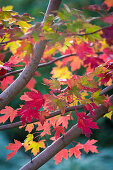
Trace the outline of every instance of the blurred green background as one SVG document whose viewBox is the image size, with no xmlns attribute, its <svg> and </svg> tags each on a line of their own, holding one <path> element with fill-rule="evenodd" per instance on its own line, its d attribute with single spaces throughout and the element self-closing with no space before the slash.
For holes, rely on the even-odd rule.
<svg viewBox="0 0 113 170">
<path fill-rule="evenodd" d="M 98 140 L 97 146 L 98 145 L 99 154 L 90 154 L 86 155 L 83 151 L 82 155 L 81 160 L 75 159 L 74 157 L 69 159 L 68 161 L 64 160 L 56 166 L 55 167 L 54 161 L 53 159 L 48 162 L 39 169 L 42 170 L 48 170 L 52 169 L 57 170 L 92 170 L 90 169 L 97 170 L 113 170 L 113 120 L 109 121 L 111 120 L 101 118 L 98 122 L 98 124 L 100 128 L 99 130 L 95 130 L 91 138 Z M 0 169 L 5 170 L 17 170 L 30 160 L 30 154 L 25 153 L 24 150 L 20 150 L 15 156 L 8 161 L 6 161 L 6 157 L 9 152 L 9 151 L 5 149 L 5 146 L 7 146 L 9 142 L 13 142 L 13 139 L 16 139 L 22 141 L 25 139 L 27 132 L 25 132 L 21 129 L 16 128 L 14 129 L 8 130 L 1 132 L 0 133 Z M 43 17 L 43 15 L 41 12 L 45 13 L 49 1 L 47 0 L 0 0 L 0 6 L 12 5 L 14 6 L 14 10 L 20 13 L 21 14 L 25 13 L 29 13 L 30 15 L 31 16 L 36 18 L 36 21 L 41 21 Z M 63 0 L 62 3 L 61 7 L 63 7 L 63 3 L 67 4 L 70 7 L 79 9 L 84 6 L 86 6 L 90 4 L 100 4 L 104 1 L 102 0 Z M 39 82 L 35 86 L 36 89 L 41 91 L 44 94 L 48 92 L 48 90 L 43 84 L 42 77 L 49 78 L 51 77 L 50 73 L 53 65 L 49 66 L 45 68 L 38 69 L 42 76 L 35 79 Z M 20 104 L 22 104 L 19 98 L 23 92 L 22 90 L 22 93 L 13 100 L 10 104 L 15 110 L 19 105 Z M 95 15 L 95 12 L 85 11 L 86 15 L 92 16 Z M 78 140 L 82 141 L 80 142 L 84 144 L 86 140 L 87 139 L 81 136 Z M 83 70 L 85 69 L 81 69 L 81 75 Z M 71 143 L 68 147 L 68 148 L 71 147 Z M 16 122 L 19 119 L 15 119 Z"/>
</svg>

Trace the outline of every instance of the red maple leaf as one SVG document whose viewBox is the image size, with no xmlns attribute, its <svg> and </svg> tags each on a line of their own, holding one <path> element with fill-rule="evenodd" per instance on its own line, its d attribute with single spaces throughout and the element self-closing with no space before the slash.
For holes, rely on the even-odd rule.
<svg viewBox="0 0 113 170">
<path fill-rule="evenodd" d="M 103 32 L 102 37 L 106 39 L 106 40 L 109 45 L 113 45 L 113 37 L 112 39 L 113 35 L 113 25 L 109 27 L 103 29 Z"/>
<path fill-rule="evenodd" d="M 3 67 L 0 71 L 0 76 L 3 76 L 6 72 L 4 68 Z M 2 78 L 0 80 L 1 81 L 4 79 Z"/>
<path fill-rule="evenodd" d="M 14 139 L 14 142 L 16 143 L 9 143 L 9 145 L 5 147 L 7 148 L 5 149 L 12 150 L 14 151 L 10 153 L 7 155 L 7 160 L 8 160 L 13 157 L 20 148 L 21 148 L 22 144 L 20 141 Z"/>
<path fill-rule="evenodd" d="M 87 116 L 86 116 L 84 112 L 80 112 L 82 113 L 77 113 L 77 117 L 78 119 L 77 123 L 77 127 L 82 129 L 82 133 L 86 135 L 88 137 L 90 137 L 91 132 L 92 133 L 90 129 L 90 128 L 95 129 L 99 129 L 99 128 L 96 123 L 97 122 L 92 122 L 92 118 L 90 118 Z"/>
<path fill-rule="evenodd" d="M 83 147 L 83 145 L 79 143 L 76 145 L 76 146 L 70 149 L 69 150 L 69 157 L 70 157 L 74 154 L 75 157 L 79 159 L 80 159 L 81 154 L 80 149 L 84 148 Z"/>
<path fill-rule="evenodd" d="M 88 153 L 90 151 L 93 153 L 98 153 L 97 146 L 92 145 L 94 144 L 98 141 L 93 139 L 92 140 L 88 140 L 83 146 L 85 152 Z"/>
<path fill-rule="evenodd" d="M 21 118 L 22 124 L 25 125 L 27 119 L 29 123 L 30 121 L 31 123 L 31 118 L 37 118 L 35 119 L 39 120 L 39 114 L 38 110 L 41 108 L 44 103 L 44 99 L 42 94 L 40 94 L 42 93 L 38 91 L 33 89 L 31 92 L 25 92 L 23 96 L 20 97 L 22 98 L 20 99 L 25 100 L 25 105 L 18 111 L 18 115 L 22 115 Z"/>
<path fill-rule="evenodd" d="M 57 131 L 55 133 L 55 139 L 58 139 L 60 136 L 60 134 L 63 134 L 64 136 L 65 132 L 64 127 L 60 126 L 58 126 L 54 128 L 53 131 Z"/>
<path fill-rule="evenodd" d="M 8 86 L 8 85 L 12 84 L 14 80 L 14 76 L 10 76 L 5 78 L 1 81 L 0 89 L 1 87 L 2 91 L 6 89 Z"/>
<path fill-rule="evenodd" d="M 104 63 L 103 59 L 102 59 L 98 57 L 87 57 L 84 62 L 85 65 L 88 65 L 89 64 L 91 68 L 94 68 L 98 66 L 103 63 Z"/>
<path fill-rule="evenodd" d="M 68 150 L 66 149 L 62 149 L 61 151 L 56 154 L 54 158 L 56 166 L 59 162 L 61 162 L 63 158 L 67 160 L 68 160 Z"/>
<path fill-rule="evenodd" d="M 84 43 L 82 42 L 78 45 L 79 44 L 74 44 L 74 47 L 76 50 L 77 55 L 81 58 L 79 59 L 82 59 L 86 57 L 86 54 L 90 55 L 94 55 L 94 52 L 91 47 L 90 48 L 88 43 Z"/>
</svg>

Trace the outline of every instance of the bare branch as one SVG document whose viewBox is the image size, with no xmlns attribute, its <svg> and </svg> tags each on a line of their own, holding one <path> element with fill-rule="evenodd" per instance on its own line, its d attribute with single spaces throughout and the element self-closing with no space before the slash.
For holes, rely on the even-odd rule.
<svg viewBox="0 0 113 170">
<path fill-rule="evenodd" d="M 99 95 L 101 96 L 102 95 L 113 89 L 113 84 L 105 88 L 101 91 Z"/>
<path fill-rule="evenodd" d="M 69 131 L 65 133 L 65 135 L 56 140 L 56 141 L 49 146 L 43 151 L 32 160 L 32 164 L 31 162 L 29 162 L 20 169 L 21 170 L 35 170 L 39 168 L 43 165 L 54 156 L 60 151 L 68 145 L 76 138 L 81 135 L 81 129 L 79 128 L 77 128 L 77 124 L 73 126 Z M 94 111 L 96 114 L 96 119 L 93 118 L 93 121 L 95 121 L 102 117 L 104 114 L 108 112 L 108 108 L 102 105 L 100 105 L 98 109 L 94 110 Z M 110 98 L 110 102 L 113 101 L 113 94 Z M 89 113 L 88 116 L 91 117 L 93 116 Z M 112 103 L 113 105 L 113 102 Z"/>
</svg>

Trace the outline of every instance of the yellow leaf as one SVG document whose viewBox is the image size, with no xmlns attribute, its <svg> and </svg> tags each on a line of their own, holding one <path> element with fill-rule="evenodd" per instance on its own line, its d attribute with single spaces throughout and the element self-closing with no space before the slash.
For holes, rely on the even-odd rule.
<svg viewBox="0 0 113 170">
<path fill-rule="evenodd" d="M 18 21 L 17 24 L 18 25 L 20 26 L 24 33 L 30 28 L 31 28 L 32 25 L 27 23 L 28 22 L 22 21 Z"/>
<path fill-rule="evenodd" d="M 58 66 L 56 68 L 55 66 L 51 72 L 51 74 L 53 74 L 52 78 L 53 76 L 53 78 L 64 79 L 70 79 L 72 76 L 72 74 L 69 70 L 67 66 L 62 66 L 64 67 Z"/>
<path fill-rule="evenodd" d="M 19 42 L 21 41 L 14 41 L 12 42 L 7 43 L 6 47 L 5 45 L 5 50 L 7 50 L 9 48 L 12 53 L 15 54 L 17 50 L 17 49 L 20 45 L 20 43 Z"/>
<path fill-rule="evenodd" d="M 32 148 L 31 152 L 32 152 L 35 157 L 39 151 L 39 148 L 45 148 L 45 144 L 44 141 L 41 141 L 37 142 L 33 141 L 30 147 L 31 150 Z"/>
<path fill-rule="evenodd" d="M 9 5 L 10 6 L 2 7 L 2 11 L 11 11 L 13 8 L 13 6 Z"/>
<path fill-rule="evenodd" d="M 113 111 L 110 111 L 110 112 L 104 115 L 104 117 L 106 117 L 110 119 L 111 119 L 111 117 L 113 113 Z"/>
</svg>

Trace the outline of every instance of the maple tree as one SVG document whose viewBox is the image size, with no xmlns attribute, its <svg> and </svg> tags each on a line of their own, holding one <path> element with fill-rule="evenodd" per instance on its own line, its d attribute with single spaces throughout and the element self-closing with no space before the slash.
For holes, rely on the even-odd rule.
<svg viewBox="0 0 113 170">
<path fill-rule="evenodd" d="M 26 151 L 31 150 L 31 153 L 36 157 L 23 167 L 20 169 L 37 169 L 54 156 L 55 164 L 58 164 L 63 158 L 67 160 L 74 154 L 75 158 L 80 158 L 82 148 L 87 154 L 90 150 L 93 153 L 98 153 L 97 147 L 95 146 L 96 140 L 89 140 L 89 138 L 85 144 L 79 142 L 69 150 L 64 148 L 71 143 L 77 137 L 83 133 L 88 139 L 92 133 L 91 129 L 99 129 L 96 120 L 103 116 L 111 119 L 113 111 L 113 96 L 106 95 L 113 87 L 113 41 L 112 37 L 113 33 L 113 16 L 110 10 L 113 5 L 113 0 L 105 0 L 101 6 L 95 5 L 89 5 L 88 7 L 84 7 L 84 10 L 90 10 L 98 13 L 100 17 L 88 17 L 84 15 L 82 11 L 75 9 L 70 9 L 65 3 L 63 9 L 58 10 L 62 0 L 50 0 L 46 13 L 42 22 L 40 23 L 31 24 L 35 19 L 26 13 L 21 15 L 14 11 L 12 6 L 8 6 L 0 8 L 0 52 L 0 86 L 1 90 L 0 99 L 0 123 L 4 124 L 0 126 L 0 130 L 10 129 L 16 127 L 25 128 L 28 134 L 23 142 L 14 139 L 14 143 L 11 143 L 5 148 L 13 152 L 8 154 L 7 159 L 8 160 L 13 157 L 20 148 L 24 147 Z M 49 93 L 43 95 L 39 90 L 34 89 L 36 81 L 32 76 L 41 76 L 36 70 L 40 67 L 45 67 L 55 62 L 55 65 L 52 69 L 50 79 L 43 77 L 43 84 L 49 87 Z M 11 106 L 7 106 L 21 91 L 23 88 L 27 88 L 28 91 L 23 94 L 20 98 L 25 104 L 14 110 Z M 82 75 L 77 75 L 77 70 L 80 70 L 81 66 L 83 66 L 86 72 Z M 93 24 L 95 20 L 105 23 L 104 27 Z M 48 146 L 46 135 L 48 135 L 52 144 Z M 13 122 L 16 117 L 20 117 L 20 121 L 13 123 Z M 11 56 L 6 60 L 6 54 L 11 52 Z M 16 79 L 15 75 L 19 73 L 21 74 Z M 11 124 L 4 123 L 9 119 Z M 70 122 L 72 127 L 67 131 Z M 40 153 L 40 148 L 45 149 Z M 62 56 L 55 57 L 60 54 Z M 102 89 L 102 84 L 105 87 Z M 20 66 L 23 68 L 19 70 Z"/>
</svg>

